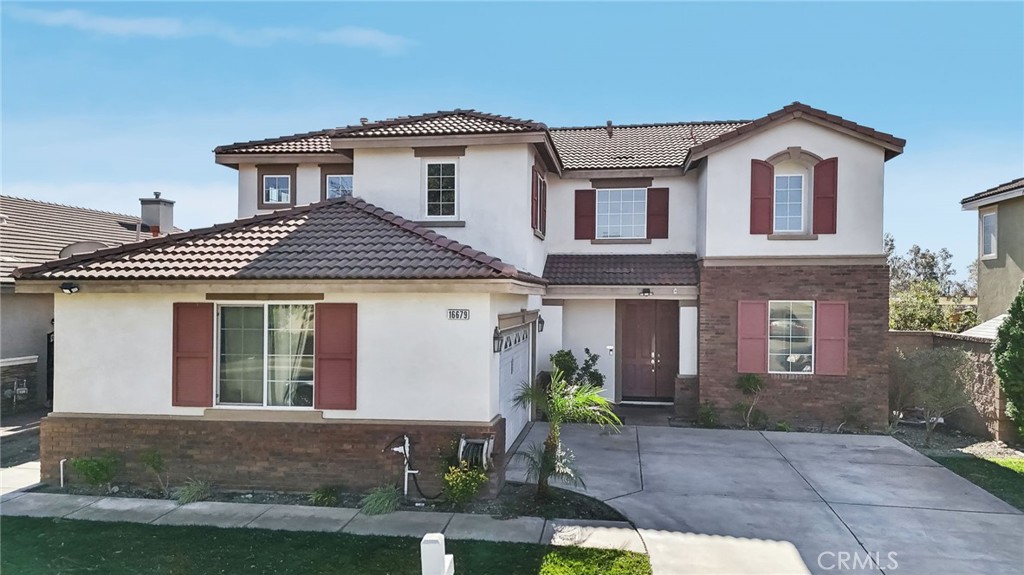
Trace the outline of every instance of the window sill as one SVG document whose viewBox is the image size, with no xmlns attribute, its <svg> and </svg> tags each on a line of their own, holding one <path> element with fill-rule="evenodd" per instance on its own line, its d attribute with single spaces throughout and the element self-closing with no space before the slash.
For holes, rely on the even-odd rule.
<svg viewBox="0 0 1024 575">
<path fill-rule="evenodd" d="M 980 261 L 989 261 L 998 259 L 998 255 L 994 253 L 993 254 L 985 255 L 981 255 L 979 258 Z"/>
<path fill-rule="evenodd" d="M 289 422 L 317 422 L 323 420 L 323 411 L 311 408 L 261 408 L 219 406 L 205 409 L 203 419 L 223 421 Z"/>
<path fill-rule="evenodd" d="M 767 240 L 818 240 L 818 234 L 794 233 L 775 233 L 767 236 Z"/>
<path fill-rule="evenodd" d="M 545 234 L 542 232 L 538 230 L 534 229 L 533 231 L 533 235 L 537 238 L 541 240 L 545 240 Z"/>
<path fill-rule="evenodd" d="M 590 240 L 591 244 L 598 245 L 630 244 L 651 244 L 653 240 L 644 238 L 628 239 L 609 238 L 607 239 L 594 239 Z"/>
<path fill-rule="evenodd" d="M 425 227 L 436 228 L 460 228 L 466 226 L 466 222 L 461 220 L 421 220 L 419 221 L 414 221 L 415 224 Z"/>
</svg>

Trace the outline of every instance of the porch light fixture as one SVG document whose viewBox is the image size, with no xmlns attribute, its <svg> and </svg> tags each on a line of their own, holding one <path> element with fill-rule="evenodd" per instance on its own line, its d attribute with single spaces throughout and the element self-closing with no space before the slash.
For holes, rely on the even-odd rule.
<svg viewBox="0 0 1024 575">
<path fill-rule="evenodd" d="M 538 333 L 543 332 L 544 328 L 545 322 L 542 316 L 538 315 L 537 324 L 537 329 Z"/>
<path fill-rule="evenodd" d="M 65 282 L 60 285 L 61 291 L 66 294 L 72 294 L 77 293 L 80 289 L 78 285 L 72 282 Z"/>
<path fill-rule="evenodd" d="M 493 335 L 493 351 L 498 354 L 502 349 L 503 343 L 503 339 L 497 327 L 495 327 Z"/>
<path fill-rule="evenodd" d="M 653 293 L 651 289 L 649 288 L 642 288 L 638 294 L 642 297 L 648 297 L 652 295 Z"/>
</svg>

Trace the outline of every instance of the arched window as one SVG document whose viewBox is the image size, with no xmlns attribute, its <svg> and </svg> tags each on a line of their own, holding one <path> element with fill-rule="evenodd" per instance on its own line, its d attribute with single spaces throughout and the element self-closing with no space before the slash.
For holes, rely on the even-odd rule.
<svg viewBox="0 0 1024 575">
<path fill-rule="evenodd" d="M 772 209 L 773 218 L 772 233 L 779 234 L 809 234 L 812 211 L 813 185 L 813 170 L 815 165 L 821 161 L 821 157 L 797 147 L 792 147 L 769 158 L 767 162 L 774 166 Z"/>
</svg>

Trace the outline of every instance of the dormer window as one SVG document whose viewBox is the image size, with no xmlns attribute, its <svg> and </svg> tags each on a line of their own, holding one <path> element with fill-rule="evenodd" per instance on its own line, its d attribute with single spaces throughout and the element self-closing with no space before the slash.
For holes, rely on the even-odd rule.
<svg viewBox="0 0 1024 575">
<path fill-rule="evenodd" d="M 776 174 L 774 192 L 774 233 L 799 233 L 804 231 L 804 176 L 800 174 Z"/>
<path fill-rule="evenodd" d="M 456 164 L 452 162 L 427 162 L 426 167 L 426 217 L 456 217 Z"/>
<path fill-rule="evenodd" d="M 290 204 L 292 191 L 291 188 L 291 178 L 287 175 L 265 175 L 263 178 L 263 204 Z"/>
</svg>

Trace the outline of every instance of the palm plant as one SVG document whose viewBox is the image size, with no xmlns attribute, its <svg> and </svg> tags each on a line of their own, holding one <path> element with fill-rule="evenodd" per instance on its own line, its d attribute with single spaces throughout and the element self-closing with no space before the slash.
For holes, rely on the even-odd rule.
<svg viewBox="0 0 1024 575">
<path fill-rule="evenodd" d="M 518 407 L 528 409 L 534 405 L 546 415 L 549 423 L 549 432 L 542 445 L 533 444 L 530 448 L 517 454 L 527 465 L 527 479 L 537 483 L 536 497 L 541 500 L 550 496 L 549 484 L 551 479 L 578 486 L 584 486 L 583 480 L 574 464 L 574 454 L 560 443 L 560 426 L 565 423 L 596 423 L 602 427 L 609 426 L 616 430 L 622 423 L 612 410 L 610 402 L 600 394 L 604 388 L 585 383 L 569 383 L 559 368 L 555 367 L 552 372 L 550 385 L 545 389 L 524 382 L 514 398 L 514 404 Z"/>
</svg>

